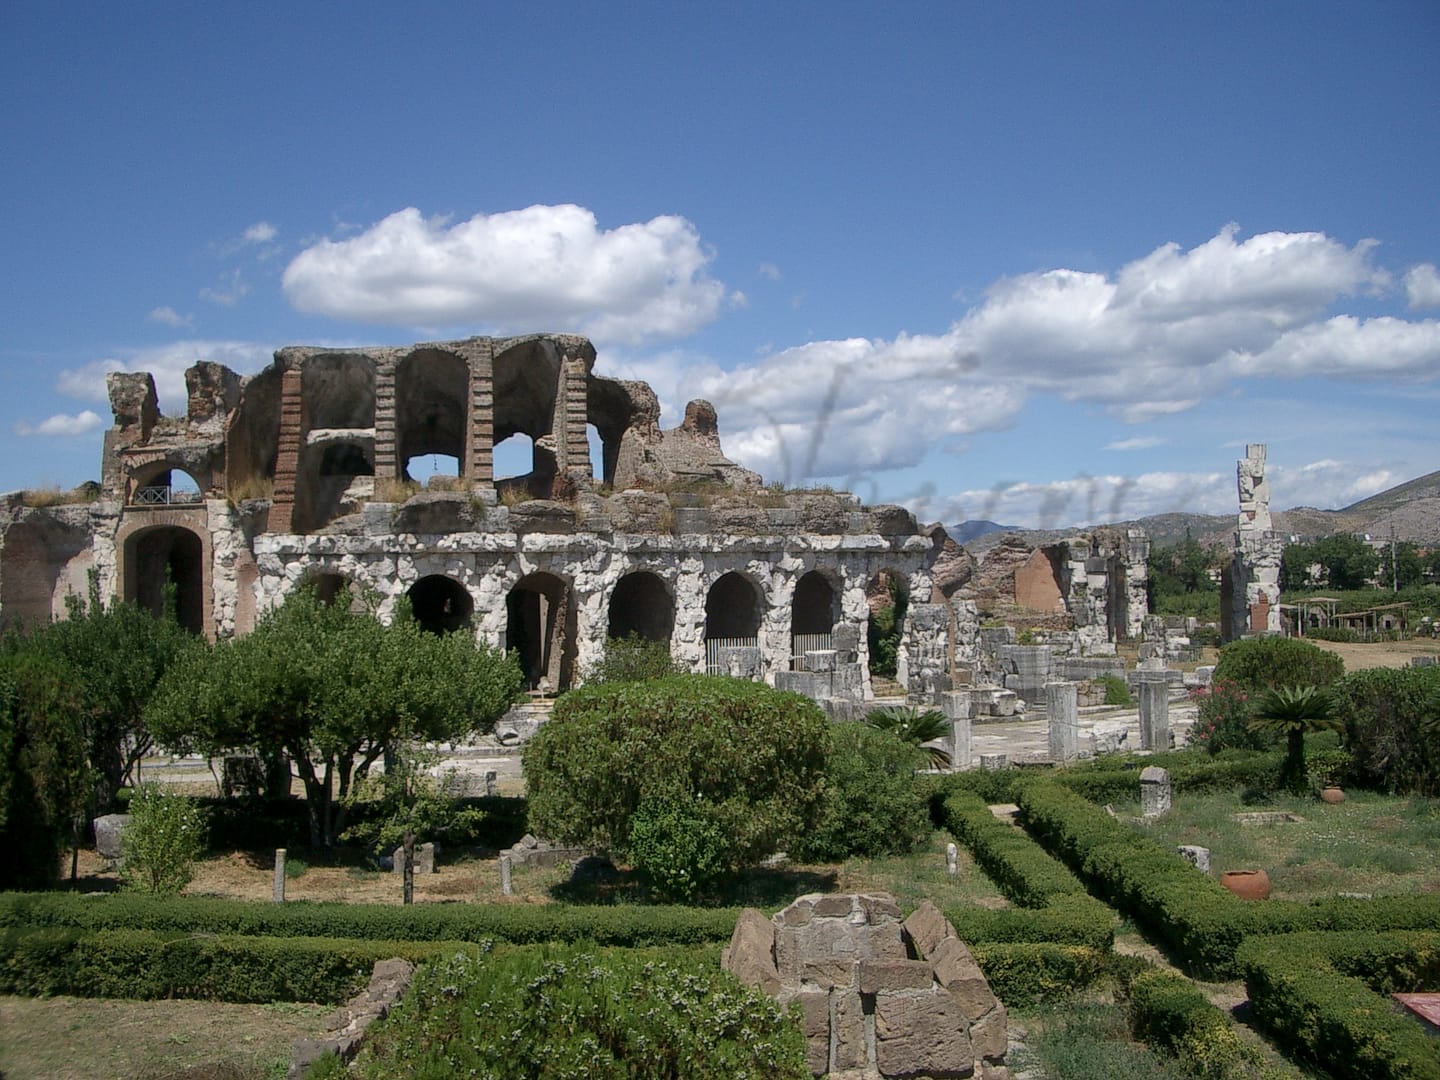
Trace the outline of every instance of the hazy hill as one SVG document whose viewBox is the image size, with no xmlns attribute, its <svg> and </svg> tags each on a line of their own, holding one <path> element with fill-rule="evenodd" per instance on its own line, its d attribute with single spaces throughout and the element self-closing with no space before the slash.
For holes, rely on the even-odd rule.
<svg viewBox="0 0 1440 1080">
<path fill-rule="evenodd" d="M 1275 530 L 1307 539 L 1334 533 L 1364 533 L 1376 538 L 1389 538 L 1392 528 L 1397 539 L 1429 546 L 1440 542 L 1440 470 L 1401 484 L 1335 511 L 1301 506 L 1273 513 Z M 1156 545 L 1169 545 L 1183 540 L 1187 532 L 1204 545 L 1230 546 L 1235 525 L 1235 515 L 1208 515 L 1173 512 L 1108 524 L 1115 528 L 1143 527 Z M 947 529 L 951 536 L 977 556 L 991 549 L 1006 533 L 1021 533 L 1034 547 L 1049 544 L 1099 525 L 1058 530 L 1005 530 L 990 522 L 965 522 Z M 970 530 L 970 539 L 963 538 L 958 530 Z"/>
</svg>

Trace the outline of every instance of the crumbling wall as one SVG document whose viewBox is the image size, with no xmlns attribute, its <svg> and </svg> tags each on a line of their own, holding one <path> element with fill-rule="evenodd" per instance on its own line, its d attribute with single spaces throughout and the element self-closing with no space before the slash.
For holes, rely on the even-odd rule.
<svg viewBox="0 0 1440 1080">
<path fill-rule="evenodd" d="M 1265 477 L 1266 448 L 1265 444 L 1249 444 L 1244 457 L 1237 462 L 1237 486 L 1239 506 L 1231 560 L 1222 580 L 1221 640 L 1230 641 L 1248 635 L 1280 632 L 1279 587 L 1280 566 L 1284 547 L 1283 538 L 1274 531 L 1269 506 L 1269 487 Z"/>
</svg>

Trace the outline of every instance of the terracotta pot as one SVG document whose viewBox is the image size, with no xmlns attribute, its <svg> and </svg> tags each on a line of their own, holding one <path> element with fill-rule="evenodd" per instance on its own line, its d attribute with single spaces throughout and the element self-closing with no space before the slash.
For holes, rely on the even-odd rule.
<svg viewBox="0 0 1440 1080">
<path fill-rule="evenodd" d="M 1338 787 L 1326 787 L 1320 793 L 1320 797 L 1323 802 L 1330 804 L 1339 804 L 1344 802 L 1346 797 L 1344 791 Z"/>
<path fill-rule="evenodd" d="M 1271 884 L 1267 873 L 1263 870 L 1226 871 L 1221 877 L 1221 884 L 1239 898 L 1249 900 L 1263 900 L 1269 897 L 1271 890 Z"/>
</svg>

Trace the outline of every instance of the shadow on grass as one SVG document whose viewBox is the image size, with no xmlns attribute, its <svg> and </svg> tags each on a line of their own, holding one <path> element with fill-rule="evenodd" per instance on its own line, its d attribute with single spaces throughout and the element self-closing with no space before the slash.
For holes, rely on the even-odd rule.
<svg viewBox="0 0 1440 1080">
<path fill-rule="evenodd" d="M 693 900 L 693 906 L 706 907 L 751 906 L 765 908 L 785 906 L 797 897 L 809 893 L 835 891 L 838 879 L 837 872 L 787 867 L 758 867 L 745 870 L 716 884 Z M 554 900 L 572 904 L 651 904 L 668 902 L 654 895 L 636 871 L 610 867 L 600 871 L 588 869 L 548 888 Z"/>
</svg>

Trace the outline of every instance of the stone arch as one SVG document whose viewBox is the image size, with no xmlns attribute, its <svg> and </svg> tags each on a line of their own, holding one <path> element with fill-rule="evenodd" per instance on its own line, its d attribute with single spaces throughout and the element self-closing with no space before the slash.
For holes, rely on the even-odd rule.
<svg viewBox="0 0 1440 1080">
<path fill-rule="evenodd" d="M 791 668 L 803 671 L 805 652 L 830 648 L 835 624 L 840 620 L 840 591 L 824 572 L 813 569 L 802 576 L 796 584 L 791 603 Z"/>
<path fill-rule="evenodd" d="M 209 475 L 198 475 L 182 463 L 163 456 L 134 466 L 129 471 L 126 502 L 130 505 L 150 505 L 195 504 L 200 502 L 209 487 Z"/>
<path fill-rule="evenodd" d="M 121 552 L 121 596 L 158 616 L 163 613 L 166 584 L 173 583 L 175 590 L 175 609 L 177 622 L 192 633 L 214 636 L 211 598 L 210 543 L 207 533 L 191 522 L 171 519 L 144 524 L 130 530 L 117 545 Z"/>
<path fill-rule="evenodd" d="M 893 679 L 897 676 L 900 657 L 900 643 L 903 637 L 906 614 L 911 599 L 908 575 L 892 567 L 883 567 L 872 576 L 866 587 L 866 598 L 869 611 L 867 622 L 867 636 L 869 667 L 872 676 L 879 675 Z"/>
<path fill-rule="evenodd" d="M 493 443 L 497 446 L 513 435 L 524 434 L 532 440 L 532 464 L 528 473 L 514 477 L 510 484 L 542 499 L 550 494 L 558 469 L 554 433 L 562 358 L 554 342 L 541 338 L 521 340 L 495 355 L 492 366 L 494 391 L 493 422 Z"/>
<path fill-rule="evenodd" d="M 565 580 L 552 573 L 537 571 L 521 577 L 507 594 L 506 650 L 516 654 L 527 686 L 532 690 L 546 688 L 553 693 L 564 691 L 572 686 L 577 649 L 577 618 L 573 589 Z"/>
<path fill-rule="evenodd" d="M 352 577 L 332 570 L 316 569 L 308 572 L 303 579 L 303 584 L 313 590 L 317 599 L 321 604 L 330 605 L 337 603 L 346 603 L 351 612 L 360 613 L 367 609 L 362 588 Z"/>
<path fill-rule="evenodd" d="M 456 353 L 434 348 L 420 348 L 409 354 L 397 364 L 395 379 L 397 461 L 403 476 L 409 476 L 406 467 L 410 459 L 427 454 L 444 455 L 458 459 L 462 477 L 466 474 L 468 464 L 465 447 L 468 422 L 470 372 L 468 362 Z"/>
<path fill-rule="evenodd" d="M 623 638 L 635 633 L 649 641 L 669 643 L 673 634 L 675 609 L 673 597 L 663 578 L 651 571 L 637 570 L 626 574 L 616 584 L 610 597 L 607 636 L 611 638 Z"/>
<path fill-rule="evenodd" d="M 467 589 L 453 578 L 440 574 L 424 576 L 416 581 L 407 592 L 413 616 L 423 628 L 433 633 L 442 634 L 470 628 L 474 609 L 474 601 Z"/>
<path fill-rule="evenodd" d="M 751 678 L 758 677 L 763 672 L 763 662 L 760 646 L 760 631 L 764 620 L 765 606 L 763 592 L 748 576 L 733 570 L 720 576 L 706 593 L 704 634 L 707 674 L 732 674 Z"/>
</svg>

